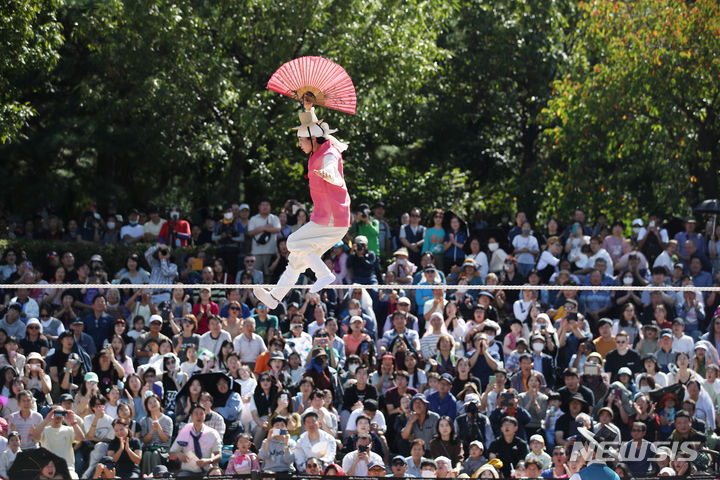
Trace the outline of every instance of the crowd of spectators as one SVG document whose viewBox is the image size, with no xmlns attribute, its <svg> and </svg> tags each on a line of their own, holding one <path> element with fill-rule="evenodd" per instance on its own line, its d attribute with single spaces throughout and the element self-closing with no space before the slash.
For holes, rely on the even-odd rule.
<svg viewBox="0 0 720 480">
<path fill-rule="evenodd" d="M 276 216 L 268 200 L 260 200 L 255 216 L 247 204 L 224 204 L 221 215 L 192 226 L 177 206 L 170 209 L 166 220 L 157 208 L 102 216 L 93 209 L 79 223 L 41 214 L 8 232 L 11 237 L 103 244 L 124 243 L 130 252 L 120 271 L 110 271 L 99 254 L 77 259 L 69 247 L 32 259 L 20 248 L 2 251 L 0 283 L 5 284 L 0 304 L 0 475 L 5 479 L 18 452 L 42 446 L 66 460 L 73 478 L 124 478 L 152 475 L 236 474 L 259 470 L 284 473 L 411 477 L 566 478 L 579 471 L 585 460 L 571 452 L 581 426 L 616 444 L 613 468 L 622 479 L 655 474 L 685 475 L 714 470 L 720 403 L 719 359 L 720 339 L 720 294 L 703 289 L 720 285 L 720 228 L 711 223 L 700 229 L 693 217 L 674 225 L 653 214 L 629 225 L 600 216 L 591 226 L 579 208 L 567 227 L 552 218 L 543 226 L 534 226 L 522 211 L 517 213 L 514 224 L 491 226 L 480 219 L 469 223 L 450 212 L 412 208 L 392 227 L 386 220 L 384 204 L 358 204 L 348 236 L 324 256 L 336 277 L 335 284 L 315 295 L 297 287 L 274 311 L 256 300 L 250 288 L 217 288 L 218 284 L 276 283 L 287 263 L 286 237 L 310 219 L 303 205 L 290 199 Z M 576 289 L 580 286 L 659 287 L 654 291 Z M 670 285 L 695 287 L 681 292 L 662 290 Z M 310 270 L 301 277 L 301 285 L 314 283 Z M 214 258 L 208 257 L 204 244 L 214 244 Z M 375 288 L 335 288 L 356 283 Z M 546 290 L 542 285 L 562 285 L 563 290 Z M 144 284 L 168 285 L 163 289 L 147 289 Z M 73 284 L 74 288 L 56 289 L 52 284 Z"/>
</svg>

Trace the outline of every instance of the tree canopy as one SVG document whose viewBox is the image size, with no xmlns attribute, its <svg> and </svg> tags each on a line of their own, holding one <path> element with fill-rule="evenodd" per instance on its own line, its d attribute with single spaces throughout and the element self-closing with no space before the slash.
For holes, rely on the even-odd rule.
<svg viewBox="0 0 720 480">
<path fill-rule="evenodd" d="M 9 210 L 29 213 L 50 202 L 63 211 L 78 211 L 91 202 L 120 208 L 155 203 L 189 207 L 269 196 L 278 204 L 290 197 L 307 200 L 304 159 L 289 128 L 296 125 L 298 105 L 264 88 L 270 76 L 284 62 L 302 55 L 320 55 L 340 63 L 352 77 L 359 95 L 356 116 L 325 110 L 319 112 L 351 146 L 345 156 L 347 178 L 354 202 L 382 199 L 398 208 L 444 206 L 465 214 L 482 208 L 497 212 L 523 208 L 541 218 L 584 205 L 594 212 L 630 215 L 644 207 L 677 213 L 703 197 L 717 195 L 720 158 L 719 91 L 720 13 L 716 2 L 664 0 L 570 2 L 566 0 L 416 0 L 387 2 L 283 0 L 192 2 L 188 0 L 29 1 L 13 0 L 3 3 L 0 37 L 9 47 L 0 64 L 0 154 L 12 175 L 0 178 L 1 201 Z"/>
</svg>

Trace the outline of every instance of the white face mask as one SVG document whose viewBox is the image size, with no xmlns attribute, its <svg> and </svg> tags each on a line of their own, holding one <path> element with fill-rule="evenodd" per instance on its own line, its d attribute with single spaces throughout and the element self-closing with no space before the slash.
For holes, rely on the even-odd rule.
<svg viewBox="0 0 720 480">
<path fill-rule="evenodd" d="M 179 212 L 175 211 L 174 211 L 170 213 L 171 218 L 175 219 L 179 218 Z"/>
<path fill-rule="evenodd" d="M 495 337 L 494 335 L 487 335 L 487 340 L 489 344 L 493 342 Z"/>
<path fill-rule="evenodd" d="M 428 470 L 422 470 L 421 473 L 421 477 L 424 478 L 435 478 L 436 475 L 435 472 Z"/>
<path fill-rule="evenodd" d="M 489 243 L 488 246 L 489 251 L 492 252 L 496 251 L 498 249 L 499 245 L 498 243 Z"/>
<path fill-rule="evenodd" d="M 398 264 L 404 264 L 406 263 L 406 259 L 402 258 L 398 258 L 397 261 Z"/>
<path fill-rule="evenodd" d="M 113 222 L 107 222 L 106 224 L 107 228 L 111 230 L 115 228 L 116 224 Z"/>
<path fill-rule="evenodd" d="M 227 220 L 231 220 L 233 218 L 233 214 L 232 212 L 228 212 L 224 214 L 224 218 Z"/>
<path fill-rule="evenodd" d="M 633 281 L 633 278 L 631 277 L 624 277 L 623 280 L 624 285 L 632 285 Z"/>
<path fill-rule="evenodd" d="M 348 368 L 350 372 L 354 374 L 357 370 L 359 366 L 358 364 L 354 363 L 352 364 L 350 364 Z"/>
<path fill-rule="evenodd" d="M 640 391 L 643 393 L 648 393 L 650 390 L 650 386 L 646 385 L 640 387 Z"/>
<path fill-rule="evenodd" d="M 542 343 L 536 342 L 538 343 L 533 343 L 532 346 L 533 351 L 537 352 L 537 353 L 541 352 L 544 348 L 544 344 Z"/>
<path fill-rule="evenodd" d="M 632 227 L 632 231 L 636 234 L 638 234 L 640 230 L 640 227 Z"/>
</svg>

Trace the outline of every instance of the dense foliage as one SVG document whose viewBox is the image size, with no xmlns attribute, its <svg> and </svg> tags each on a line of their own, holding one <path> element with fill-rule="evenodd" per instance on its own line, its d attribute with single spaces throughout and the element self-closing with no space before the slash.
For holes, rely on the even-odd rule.
<svg viewBox="0 0 720 480">
<path fill-rule="evenodd" d="M 0 40 L 7 46 L 0 62 L 0 154 L 9 174 L 0 178 L 0 205 L 27 214 L 51 202 L 57 210 L 76 213 L 93 200 L 102 207 L 178 203 L 190 207 L 268 195 L 278 204 L 290 197 L 307 200 L 303 161 L 290 129 L 296 122 L 297 105 L 264 88 L 272 72 L 289 58 L 318 54 L 338 62 L 351 74 L 358 92 L 358 111 L 354 117 L 331 111 L 320 112 L 352 146 L 345 156 L 347 177 L 355 201 L 383 199 L 396 207 L 441 205 L 466 214 L 483 208 L 497 213 L 523 207 L 541 218 L 580 206 L 627 217 L 646 207 L 683 215 L 696 200 L 717 194 L 720 159 L 720 59 L 720 14 L 717 2 L 665 0 L 571 2 L 567 0 L 390 0 L 382 2 L 315 0 L 265 0 L 194 2 L 187 0 L 11 1 L 1 8 Z"/>
</svg>

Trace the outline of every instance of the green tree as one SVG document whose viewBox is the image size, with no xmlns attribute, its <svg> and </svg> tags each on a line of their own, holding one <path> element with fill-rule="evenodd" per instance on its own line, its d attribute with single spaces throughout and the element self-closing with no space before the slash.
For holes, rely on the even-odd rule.
<svg viewBox="0 0 720 480">
<path fill-rule="evenodd" d="M 429 161 L 440 164 L 445 162 L 469 172 L 472 208 L 482 207 L 497 212 L 520 207 L 534 213 L 542 202 L 543 188 L 537 180 L 538 152 L 538 137 L 542 129 L 537 117 L 551 95 L 551 84 L 564 57 L 566 36 L 574 21 L 574 5 L 564 0 L 532 0 L 510 1 L 465 0 L 456 2 L 451 21 L 440 39 L 440 45 L 451 53 L 443 64 L 443 74 L 437 85 L 428 85 L 428 94 L 434 100 L 427 114 L 424 129 L 427 133 L 424 156 Z"/>
<path fill-rule="evenodd" d="M 27 101 L 28 94 L 39 88 L 42 83 L 38 81 L 56 62 L 58 57 L 56 49 L 62 41 L 60 25 L 56 20 L 56 12 L 60 2 L 56 0 L 4 0 L 0 5 L 0 43 L 2 50 L 0 57 L 0 144 L 15 140 L 22 128 L 35 113 L 33 105 Z"/>
<path fill-rule="evenodd" d="M 667 213 L 684 213 L 703 196 L 717 197 L 720 162 L 720 74 L 720 7 L 716 1 L 644 0 L 630 2 L 596 0 L 580 3 L 581 19 L 578 26 L 578 34 L 567 73 L 554 84 L 554 94 L 540 118 L 544 126 L 543 145 L 545 182 L 547 186 L 546 208 L 566 209 L 576 202 L 591 205 L 595 213 L 602 209 L 614 215 L 628 214 L 647 208 Z"/>
<path fill-rule="evenodd" d="M 419 91 L 438 70 L 435 39 L 447 14 L 440 0 L 391 1 L 371 3 L 358 1 L 262 0 L 205 2 L 150 0 L 69 1 L 59 13 L 67 34 L 60 61 L 46 90 L 37 95 L 39 116 L 25 132 L 29 140 L 3 151 L 17 175 L 0 181 L 10 208 L 20 208 L 15 195 L 18 180 L 36 186 L 27 207 L 32 208 L 49 197 L 80 210 L 88 201 L 124 206 L 152 201 L 204 204 L 270 194 L 277 204 L 289 196 L 307 200 L 309 196 L 303 174 L 304 160 L 290 129 L 297 121 L 297 105 L 265 88 L 268 78 L 282 63 L 301 55 L 320 55 L 339 62 L 351 74 L 358 92 L 358 112 L 355 117 L 327 110 L 318 114 L 340 129 L 339 137 L 352 142 L 345 161 L 351 189 L 372 196 L 382 193 L 372 187 L 383 182 L 388 169 L 378 152 L 386 145 L 411 146 L 419 109 L 428 101 Z"/>
</svg>

